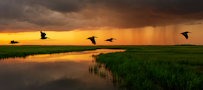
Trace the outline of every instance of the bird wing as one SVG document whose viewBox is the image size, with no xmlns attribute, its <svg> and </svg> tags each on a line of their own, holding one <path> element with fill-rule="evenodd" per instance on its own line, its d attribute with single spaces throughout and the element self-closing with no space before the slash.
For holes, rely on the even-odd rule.
<svg viewBox="0 0 203 90">
<path fill-rule="evenodd" d="M 20 43 L 16 41 L 17 42 L 11 42 L 10 44 Z"/>
<path fill-rule="evenodd" d="M 186 39 L 188 39 L 188 35 L 185 33 L 180 33 L 185 36 Z"/>
<path fill-rule="evenodd" d="M 106 39 L 105 41 L 110 41 L 110 39 Z"/>
</svg>

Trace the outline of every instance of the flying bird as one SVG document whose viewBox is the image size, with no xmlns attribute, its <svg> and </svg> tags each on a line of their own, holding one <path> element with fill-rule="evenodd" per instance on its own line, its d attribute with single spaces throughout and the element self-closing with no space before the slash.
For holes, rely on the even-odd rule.
<svg viewBox="0 0 203 90">
<path fill-rule="evenodd" d="M 188 37 L 187 33 L 191 33 L 187 31 L 180 34 L 184 35 L 187 40 L 188 38 Z"/>
<path fill-rule="evenodd" d="M 19 43 L 19 42 L 12 40 L 10 43 L 10 44 L 14 44 Z"/>
<path fill-rule="evenodd" d="M 112 38 L 104 40 L 107 41 L 114 42 L 112 41 L 113 39 L 116 40 L 115 38 Z"/>
<path fill-rule="evenodd" d="M 41 31 L 41 39 L 47 39 L 49 37 L 45 37 L 46 35 L 47 34 Z"/>
<path fill-rule="evenodd" d="M 95 45 L 96 43 L 95 38 L 98 38 L 94 36 L 93 36 L 86 39 L 90 39 L 93 44 Z"/>
</svg>

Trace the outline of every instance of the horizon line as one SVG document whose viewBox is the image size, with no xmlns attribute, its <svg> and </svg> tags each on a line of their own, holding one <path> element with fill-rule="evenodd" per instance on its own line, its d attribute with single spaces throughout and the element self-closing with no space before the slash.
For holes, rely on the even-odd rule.
<svg viewBox="0 0 203 90">
<path fill-rule="evenodd" d="M 1 46 L 203 46 L 203 45 L 199 45 L 187 44 L 178 44 L 176 45 L 0 45 Z"/>
</svg>

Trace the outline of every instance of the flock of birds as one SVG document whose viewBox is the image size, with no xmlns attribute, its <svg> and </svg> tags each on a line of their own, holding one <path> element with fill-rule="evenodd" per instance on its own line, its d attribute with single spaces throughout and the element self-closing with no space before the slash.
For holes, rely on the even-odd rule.
<svg viewBox="0 0 203 90">
<path fill-rule="evenodd" d="M 86 39 L 90 39 L 93 45 L 94 44 L 95 46 L 96 43 L 95 38 L 99 38 L 95 36 L 93 36 Z M 50 39 L 47 37 L 45 37 L 46 35 L 47 34 L 41 31 L 41 38 L 39 39 Z M 191 33 L 187 31 L 180 34 L 184 35 L 185 38 L 188 39 L 188 33 Z M 9 43 L 11 44 L 15 44 L 20 42 L 18 42 L 13 40 Z M 117 40 L 113 38 L 111 38 L 109 39 L 104 40 L 107 41 L 114 42 L 111 40 Z"/>
<path fill-rule="evenodd" d="M 93 36 L 86 39 L 90 39 L 93 45 L 94 44 L 95 46 L 96 43 L 95 38 L 99 38 L 95 36 Z M 111 40 L 117 40 L 113 38 L 111 38 L 109 39 L 104 40 L 107 41 L 114 42 Z"/>
</svg>

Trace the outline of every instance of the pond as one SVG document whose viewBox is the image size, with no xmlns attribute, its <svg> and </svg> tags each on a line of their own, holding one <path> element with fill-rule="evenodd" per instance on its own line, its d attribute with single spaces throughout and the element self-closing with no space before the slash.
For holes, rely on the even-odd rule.
<svg viewBox="0 0 203 90">
<path fill-rule="evenodd" d="M 101 53 L 103 53 L 124 52 L 126 50 L 118 49 L 99 49 L 95 50 L 87 51 L 76 52 L 72 52 L 53 54 L 47 54 L 31 55 L 26 57 L 14 58 L 9 58 L 0 60 L 0 86 L 1 90 L 117 90 L 118 88 L 114 86 L 112 82 L 107 82 L 109 81 L 103 78 L 102 78 L 98 75 L 90 73 L 89 70 L 90 66 L 95 66 L 93 65 L 97 64 L 94 60 L 93 55 L 97 55 Z"/>
</svg>

